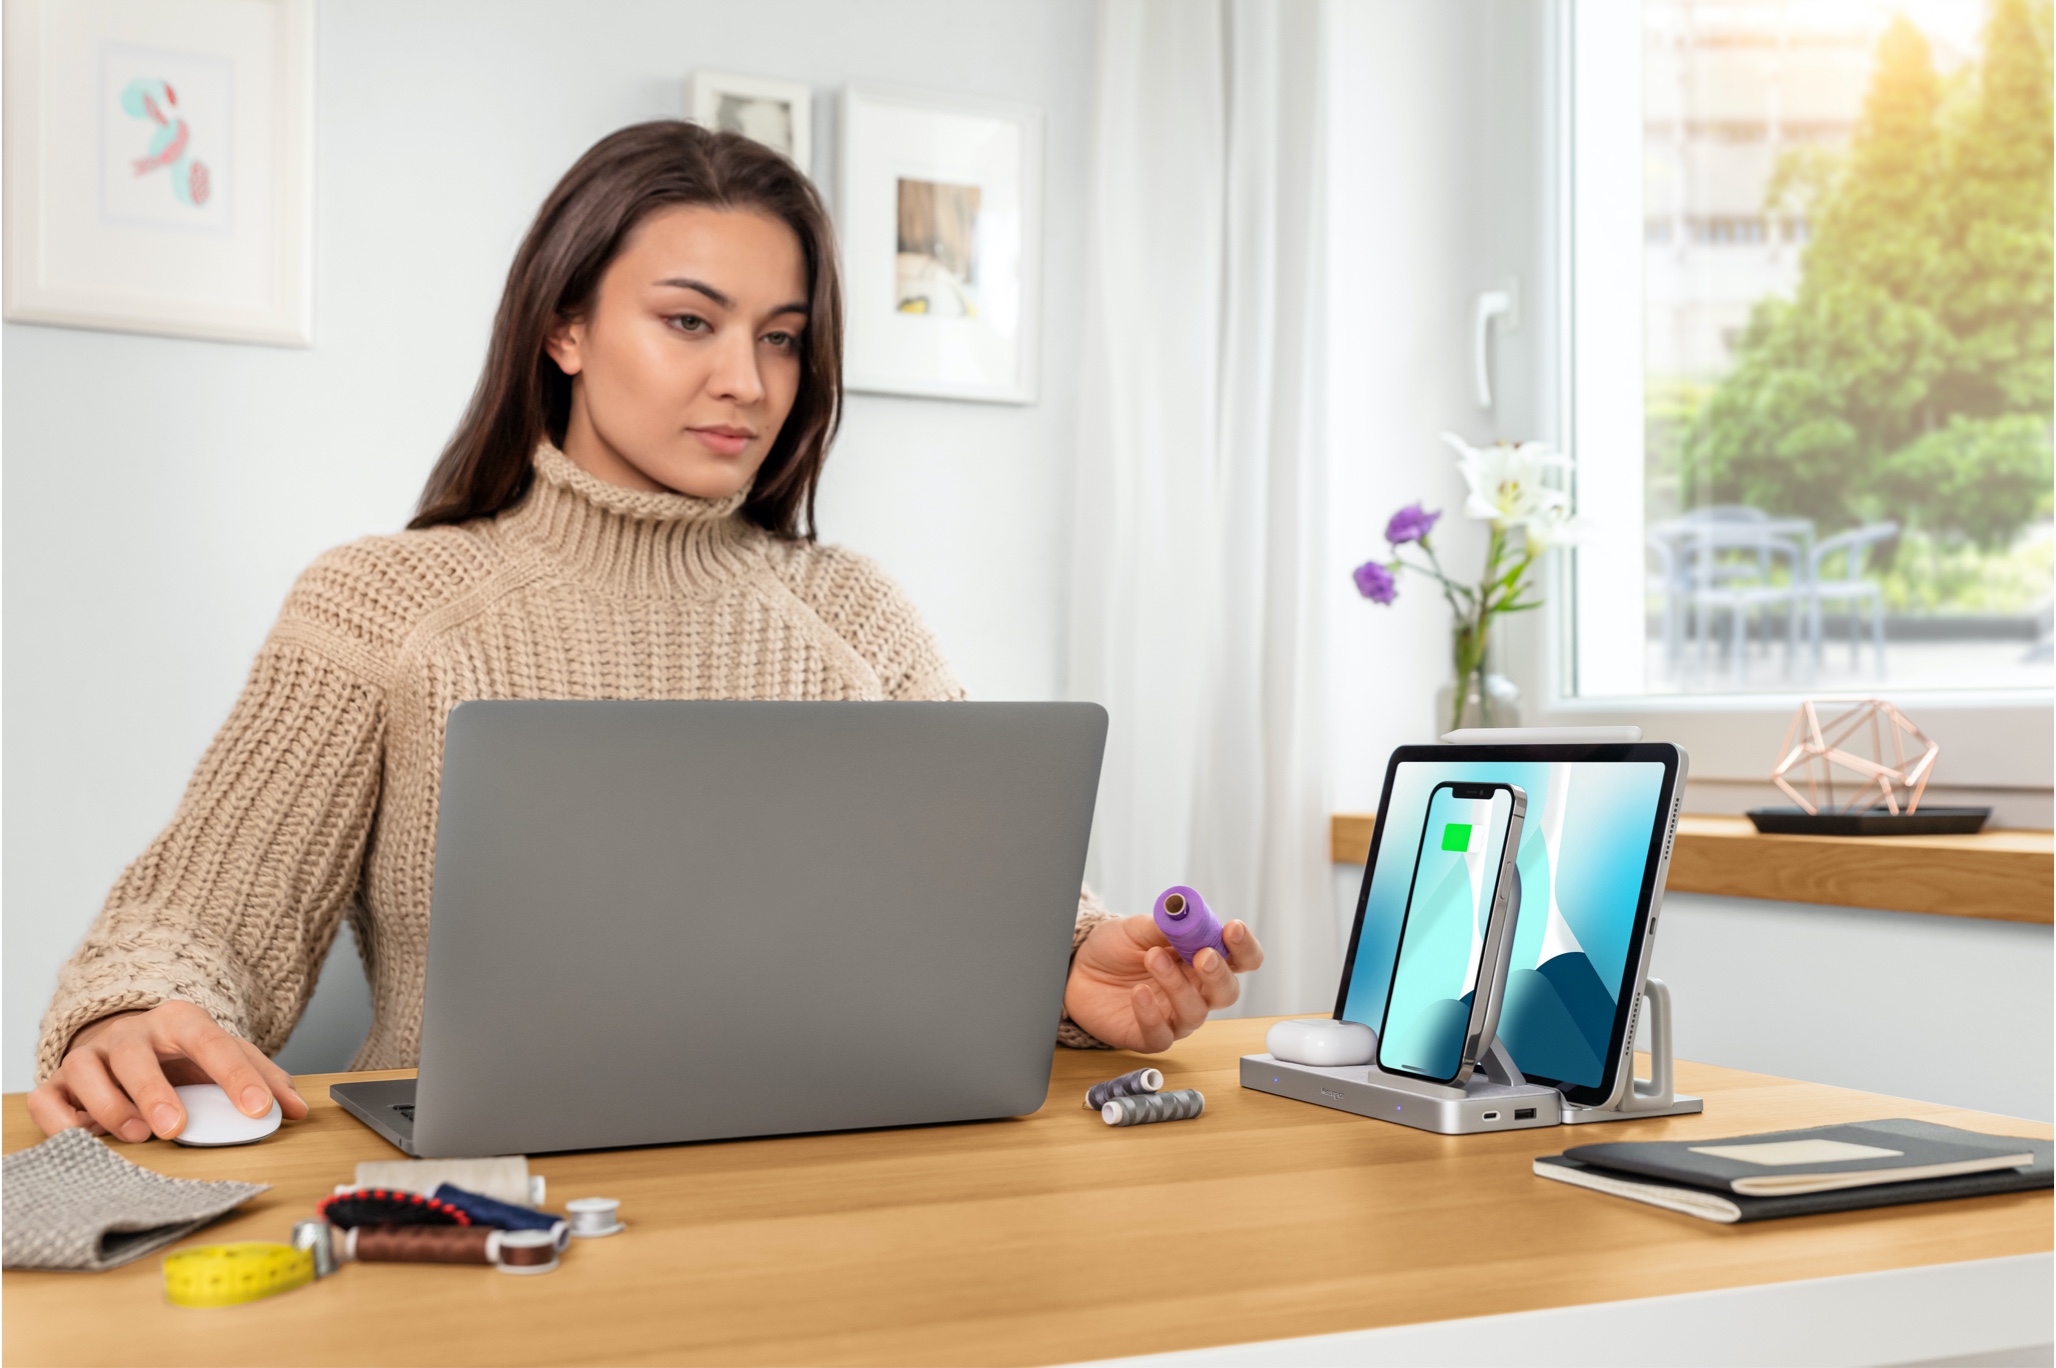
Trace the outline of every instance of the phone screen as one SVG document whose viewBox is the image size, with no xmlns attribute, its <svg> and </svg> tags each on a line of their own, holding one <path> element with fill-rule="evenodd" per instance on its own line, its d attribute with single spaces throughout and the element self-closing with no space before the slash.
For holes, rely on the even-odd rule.
<svg viewBox="0 0 2056 1368">
<path fill-rule="evenodd" d="M 1444 783 L 1432 790 L 1407 902 L 1379 1042 L 1380 1068 L 1437 1081 L 1451 1081 L 1459 1071 L 1512 812 L 1512 792 L 1504 787 L 1492 787 L 1489 797 L 1458 797 L 1455 785 Z"/>
</svg>

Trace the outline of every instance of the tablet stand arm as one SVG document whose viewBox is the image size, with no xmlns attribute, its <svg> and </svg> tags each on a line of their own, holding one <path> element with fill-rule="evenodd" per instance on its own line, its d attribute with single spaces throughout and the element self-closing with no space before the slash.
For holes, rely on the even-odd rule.
<svg viewBox="0 0 2056 1368">
<path fill-rule="evenodd" d="M 1628 1094 L 1623 1097 L 1621 1109 L 1630 1111 L 1667 1109 L 1674 1100 L 1674 1060 L 1671 997 L 1666 983 L 1658 978 L 1645 979 L 1644 995 L 1649 1007 L 1650 1044 L 1652 1079 L 1634 1078 Z"/>
<path fill-rule="evenodd" d="M 1671 997 L 1667 986 L 1661 979 L 1649 978 L 1644 983 L 1643 998 L 1647 1006 L 1652 1074 L 1650 1079 L 1631 1078 L 1612 1107 L 1583 1107 L 1566 1103 L 1563 1116 L 1566 1122 L 1620 1119 L 1637 1115 L 1675 1114 L 1683 1110 L 1700 1111 L 1698 1099 L 1680 1099 L 1674 1092 L 1674 1064 Z"/>
</svg>

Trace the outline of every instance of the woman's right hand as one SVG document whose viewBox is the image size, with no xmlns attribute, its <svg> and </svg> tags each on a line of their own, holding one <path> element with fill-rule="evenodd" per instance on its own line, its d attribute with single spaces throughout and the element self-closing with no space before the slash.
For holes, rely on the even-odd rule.
<svg viewBox="0 0 2056 1368">
<path fill-rule="evenodd" d="M 275 1097 L 285 1117 L 297 1120 L 308 1115 L 308 1105 L 294 1090 L 290 1076 L 253 1045 L 226 1032 L 199 1005 L 170 999 L 148 1010 L 119 1013 L 96 1021 L 76 1032 L 60 1067 L 26 1097 L 30 1116 L 48 1134 L 79 1125 L 135 1143 L 156 1135 L 169 1139 L 183 1130 L 187 1117 L 174 1089 L 177 1085 L 213 1082 L 220 1086 L 238 1109 L 254 1118 L 266 1115 Z"/>
</svg>

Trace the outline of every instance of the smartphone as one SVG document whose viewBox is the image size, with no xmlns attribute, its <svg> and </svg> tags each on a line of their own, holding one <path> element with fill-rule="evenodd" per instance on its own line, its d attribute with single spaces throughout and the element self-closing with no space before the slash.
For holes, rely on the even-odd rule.
<svg viewBox="0 0 2056 1368">
<path fill-rule="evenodd" d="M 1464 1085 L 1489 1043 L 1495 984 L 1504 979 L 1517 912 L 1507 916 L 1527 799 L 1524 789 L 1506 782 L 1444 782 L 1431 791 L 1400 932 L 1378 1043 L 1378 1067 L 1385 1072 L 1453 1085 Z"/>
</svg>

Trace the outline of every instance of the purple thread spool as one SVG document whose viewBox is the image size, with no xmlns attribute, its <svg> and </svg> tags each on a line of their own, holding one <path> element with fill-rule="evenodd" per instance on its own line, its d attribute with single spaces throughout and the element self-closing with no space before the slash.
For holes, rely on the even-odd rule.
<svg viewBox="0 0 2056 1368">
<path fill-rule="evenodd" d="M 1210 912 L 1201 896 L 1196 890 L 1186 886 L 1172 886 L 1161 894 L 1153 910 L 1155 924 L 1189 965 L 1201 949 L 1212 947 L 1226 963 L 1229 958 L 1221 924 Z"/>
</svg>

